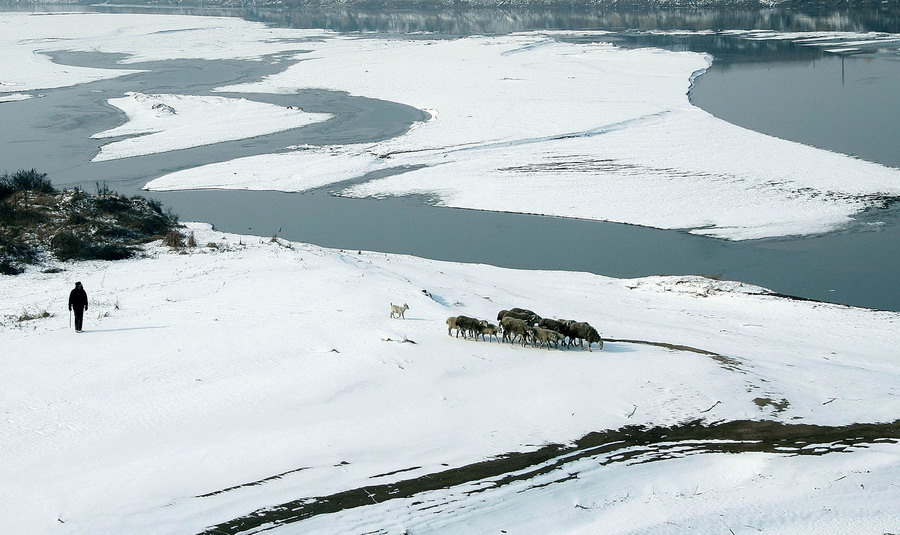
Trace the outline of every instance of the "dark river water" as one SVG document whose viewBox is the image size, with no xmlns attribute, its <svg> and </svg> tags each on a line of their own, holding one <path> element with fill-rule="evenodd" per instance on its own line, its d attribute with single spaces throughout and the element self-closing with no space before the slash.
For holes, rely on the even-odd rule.
<svg viewBox="0 0 900 535">
<path fill-rule="evenodd" d="M 251 99 L 335 114 L 333 120 L 301 129 L 216 145 L 109 162 L 89 163 L 102 144 L 89 136 L 122 123 L 124 116 L 105 102 L 127 91 L 209 94 L 216 86 L 254 79 L 285 68 L 278 57 L 262 62 L 177 60 L 127 66 L 149 72 L 74 87 L 43 91 L 44 97 L 0 106 L 0 172 L 26 168 L 47 172 L 57 187 L 78 184 L 90 190 L 102 182 L 118 192 L 156 197 L 186 220 L 208 221 L 222 231 L 270 235 L 337 248 L 404 253 L 429 258 L 531 269 L 587 271 L 619 278 L 660 274 L 704 274 L 761 285 L 788 295 L 889 310 L 900 310 L 900 210 L 897 206 L 861 215 L 859 226 L 822 236 L 733 242 L 629 225 L 434 207 L 421 198 L 349 199 L 332 196 L 328 188 L 301 194 L 232 191 L 140 192 L 140 188 L 152 178 L 186 167 L 276 151 L 291 145 L 365 142 L 399 135 L 423 115 L 419 111 L 400 104 L 320 91 L 288 95 L 241 95 Z M 492 34 L 534 29 L 614 29 L 617 33 L 608 37 L 623 46 L 654 46 L 708 52 L 718 58 L 711 69 L 696 81 L 691 101 L 723 119 L 762 132 L 900 167 L 900 106 L 900 57 L 886 53 L 841 57 L 788 43 L 754 42 L 723 36 L 661 36 L 633 30 L 772 28 L 778 30 L 811 30 L 898 31 L 896 17 L 866 12 L 814 17 L 774 11 L 604 12 L 555 11 L 399 12 L 387 13 L 316 9 L 231 11 L 180 9 L 165 12 L 238 16 L 282 26 L 393 33 L 432 31 L 443 35 Z M 60 63 L 114 67 L 115 56 L 65 53 L 54 57 Z M 158 10 L 134 8 L 80 7 L 85 10 L 141 12 Z"/>
</svg>

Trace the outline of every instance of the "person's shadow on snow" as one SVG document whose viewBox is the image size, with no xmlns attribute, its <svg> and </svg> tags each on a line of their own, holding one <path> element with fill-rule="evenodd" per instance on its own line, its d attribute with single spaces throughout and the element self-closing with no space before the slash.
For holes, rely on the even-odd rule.
<svg viewBox="0 0 900 535">
<path fill-rule="evenodd" d="M 154 329 L 161 329 L 170 328 L 170 326 L 147 326 L 145 327 L 133 327 L 129 328 L 107 329 L 83 329 L 82 334 L 110 332 L 125 331 L 139 330 Z"/>
</svg>

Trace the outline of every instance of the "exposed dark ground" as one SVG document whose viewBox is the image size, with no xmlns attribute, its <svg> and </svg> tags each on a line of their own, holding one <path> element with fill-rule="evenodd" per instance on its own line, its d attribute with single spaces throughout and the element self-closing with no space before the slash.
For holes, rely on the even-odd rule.
<svg viewBox="0 0 900 535">
<path fill-rule="evenodd" d="M 429 503 L 425 493 L 436 490 L 459 488 L 460 493 L 473 494 L 484 493 L 515 482 L 528 482 L 540 476 L 550 476 L 520 492 L 525 492 L 579 477 L 570 467 L 576 461 L 592 460 L 600 465 L 619 463 L 638 464 L 700 454 L 736 454 L 748 452 L 761 452 L 788 456 L 844 453 L 876 443 L 900 443 L 900 420 L 878 424 L 854 424 L 834 427 L 748 420 L 714 423 L 696 421 L 665 427 L 630 426 L 615 430 L 591 433 L 568 444 L 549 444 L 533 451 L 510 453 L 472 464 L 393 483 L 377 484 L 344 491 L 328 496 L 304 497 L 282 504 L 257 510 L 249 514 L 208 528 L 201 535 L 256 533 L 259 528 L 270 529 L 299 522 L 317 516 L 394 500 L 412 500 L 408 507 L 424 510 L 437 504 Z M 263 483 L 265 480 L 235 487 L 230 490 Z M 216 493 L 196 497 L 200 499 Z"/>
</svg>

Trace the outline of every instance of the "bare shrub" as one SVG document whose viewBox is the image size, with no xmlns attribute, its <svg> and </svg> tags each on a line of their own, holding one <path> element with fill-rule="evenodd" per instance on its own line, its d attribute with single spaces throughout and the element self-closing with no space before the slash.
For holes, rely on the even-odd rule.
<svg viewBox="0 0 900 535">
<path fill-rule="evenodd" d="M 17 319 L 18 322 L 31 321 L 31 320 L 47 318 L 52 316 L 52 314 L 45 310 L 32 311 L 25 310 L 24 309 L 22 313 Z"/>
<path fill-rule="evenodd" d="M 163 240 L 164 245 L 176 249 L 180 249 L 185 247 L 185 243 L 184 238 L 181 233 L 176 230 L 171 230 L 164 235 Z"/>
</svg>

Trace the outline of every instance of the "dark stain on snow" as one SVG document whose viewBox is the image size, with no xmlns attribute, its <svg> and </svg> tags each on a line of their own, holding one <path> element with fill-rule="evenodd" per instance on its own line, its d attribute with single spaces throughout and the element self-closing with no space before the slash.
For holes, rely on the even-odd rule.
<svg viewBox="0 0 900 535">
<path fill-rule="evenodd" d="M 196 496 L 195 498 L 205 498 L 221 494 L 242 488 L 257 486 L 267 482 L 280 479 L 287 475 L 302 471 L 307 469 L 310 467 L 302 467 L 299 468 L 280 473 L 263 479 L 230 487 L 216 491 Z"/>
<path fill-rule="evenodd" d="M 405 472 L 417 470 L 423 468 L 420 466 L 415 466 L 407 468 L 398 470 L 381 474 L 370 476 L 370 479 L 374 479 L 387 476 L 394 475 Z"/>
<path fill-rule="evenodd" d="M 708 356 L 720 364 L 723 368 L 731 371 L 742 372 L 742 362 L 735 358 L 710 351 L 685 345 L 641 340 L 626 339 L 604 338 L 604 342 L 615 343 L 640 344 L 666 348 L 676 351 L 683 351 L 695 353 Z"/>
<path fill-rule="evenodd" d="M 762 409 L 768 406 L 772 408 L 775 414 L 781 413 L 788 408 L 790 404 L 787 399 L 774 400 L 770 398 L 766 397 L 758 397 L 753 400 L 754 403 Z"/>
</svg>

